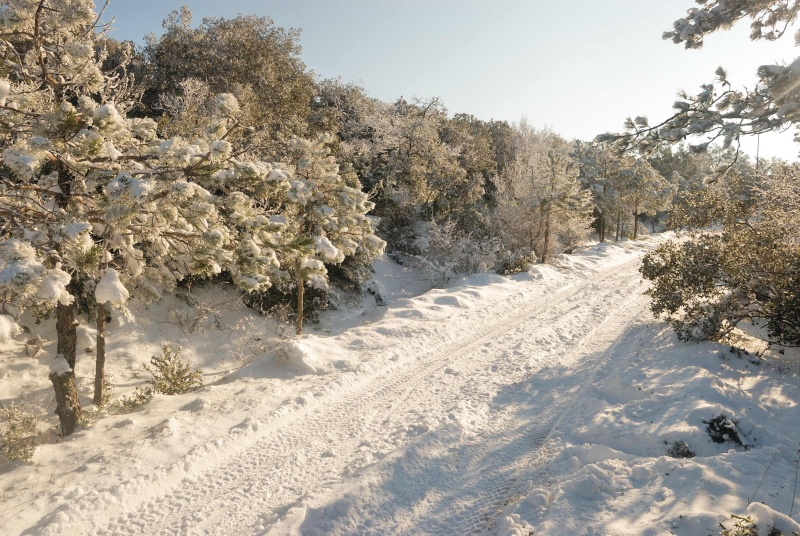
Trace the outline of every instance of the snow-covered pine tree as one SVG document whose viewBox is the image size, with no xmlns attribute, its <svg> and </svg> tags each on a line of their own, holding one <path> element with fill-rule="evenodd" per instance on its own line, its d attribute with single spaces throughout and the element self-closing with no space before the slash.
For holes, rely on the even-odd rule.
<svg viewBox="0 0 800 536">
<path fill-rule="evenodd" d="M 796 59 L 788 65 L 765 64 L 758 69 L 756 82 L 749 88 L 735 89 L 729 81 L 725 69 L 717 68 L 715 81 L 703 84 L 696 94 L 681 92 L 673 107 L 676 113 L 657 124 L 651 125 L 647 117 L 639 116 L 625 121 L 626 132 L 621 134 L 604 134 L 597 139 L 614 142 L 623 150 L 634 146 L 642 150 L 651 151 L 662 145 L 694 140 L 693 150 L 703 151 L 716 141 L 721 141 L 724 148 L 736 147 L 739 137 L 784 129 L 800 122 L 800 60 Z M 726 30 L 742 19 L 749 18 L 751 22 L 751 39 L 779 39 L 796 20 L 800 7 L 798 0 L 695 0 L 699 7 L 688 10 L 686 16 L 675 21 L 672 30 L 664 33 L 663 38 L 690 48 L 701 48 L 707 35 L 720 30 Z"/>
<path fill-rule="evenodd" d="M 26 244 L 27 257 L 43 265 L 28 282 L 40 284 L 34 295 L 57 298 L 36 303 L 36 307 L 55 306 L 58 341 L 52 376 L 63 434 L 70 434 L 81 416 L 73 373 L 76 356 L 76 302 L 97 303 L 97 320 L 105 319 L 105 302 L 123 306 L 127 291 L 155 299 L 186 275 L 205 276 L 227 271 L 244 291 L 262 290 L 283 273 L 269 239 L 285 226 L 275 206 L 289 206 L 282 196 L 292 190 L 291 173 L 281 166 L 235 156 L 230 138 L 239 127 L 237 99 L 226 93 L 212 99 L 202 121 L 193 131 L 167 139 L 158 138 L 156 122 L 149 118 L 126 118 L 124 111 L 132 105 L 122 67 L 111 73 L 102 72 L 103 48 L 94 5 L 90 0 L 16 0 L 0 5 L 0 32 L 4 37 L 2 52 L 4 66 L 0 74 L 0 141 L 5 172 L 0 177 L 0 214 L 5 264 L 19 262 L 16 243 Z M 102 399 L 102 380 L 97 381 L 95 399 Z M 102 378 L 102 355 L 96 373 Z"/>
<path fill-rule="evenodd" d="M 619 176 L 619 186 L 624 202 L 633 218 L 634 227 L 633 234 L 633 239 L 637 239 L 639 218 L 643 214 L 655 215 L 659 211 L 667 209 L 671 204 L 674 193 L 673 185 L 667 180 L 644 159 L 638 158 Z"/>
<path fill-rule="evenodd" d="M 86 119 L 79 108 L 88 101 L 87 94 L 116 90 L 115 83 L 109 88 L 96 62 L 94 25 L 96 18 L 92 3 L 68 1 L 20 1 L 4 2 L 0 9 L 0 33 L 3 37 L 2 57 L 4 61 L 0 83 L 0 133 L 2 137 L 2 161 L 4 168 L 0 197 L 4 244 L 2 251 L 13 256 L 3 258 L 6 264 L 15 261 L 15 241 L 25 241 L 26 250 L 38 252 L 29 256 L 43 262 L 62 283 L 64 290 L 54 302 L 58 330 L 57 353 L 50 376 L 56 392 L 57 410 L 64 434 L 70 434 L 81 416 L 74 376 L 76 332 L 74 296 L 81 282 L 71 278 L 70 272 L 96 263 L 94 246 L 88 232 L 91 227 L 85 216 L 86 201 L 90 200 L 89 188 L 85 181 L 75 176 L 75 163 L 66 146 L 80 146 L 82 151 L 91 151 L 98 157 L 107 157 L 111 147 L 103 145 L 103 139 L 76 138 Z"/>
<path fill-rule="evenodd" d="M 608 146 L 604 144 L 587 144 L 579 141 L 575 143 L 572 154 L 578 163 L 579 169 L 579 181 L 590 193 L 595 215 L 595 227 L 600 241 L 604 242 L 612 219 L 621 214 L 620 193 L 619 189 L 620 178 L 630 164 L 632 159 L 614 151 Z"/>
<path fill-rule="evenodd" d="M 624 214 L 627 221 L 627 215 L 633 216 L 633 234 L 634 240 L 638 235 L 638 220 L 639 216 L 665 210 L 670 206 L 674 195 L 674 188 L 671 182 L 666 179 L 645 160 L 630 154 L 622 154 L 616 151 L 608 144 L 576 142 L 572 154 L 580 163 L 580 181 L 591 193 L 592 202 L 597 215 L 596 226 L 601 242 L 605 240 L 605 236 L 608 218 L 613 217 L 617 222 L 616 239 L 619 240 Z"/>
<path fill-rule="evenodd" d="M 356 184 L 348 185 L 339 172 L 339 167 L 327 146 L 332 140 L 331 135 L 321 135 L 315 140 L 294 139 L 290 147 L 299 157 L 294 179 L 283 193 L 279 205 L 283 214 L 277 219 L 281 226 L 276 247 L 280 263 L 286 271 L 286 275 L 297 288 L 297 305 L 296 334 L 301 335 L 303 326 L 305 284 L 324 290 L 328 288 L 326 263 L 335 264 L 341 263 L 348 256 L 358 255 L 361 259 L 371 259 L 381 255 L 386 243 L 375 235 L 376 222 L 366 214 L 375 206 Z"/>
</svg>

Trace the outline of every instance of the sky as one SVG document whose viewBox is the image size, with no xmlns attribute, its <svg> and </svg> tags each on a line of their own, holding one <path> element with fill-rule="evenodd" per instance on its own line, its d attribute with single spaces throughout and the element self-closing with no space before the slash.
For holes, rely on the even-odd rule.
<svg viewBox="0 0 800 536">
<path fill-rule="evenodd" d="M 711 35 L 702 50 L 687 50 L 660 37 L 693 4 L 692 0 L 549 0 L 295 0 L 112 0 L 103 19 L 115 18 L 113 37 L 142 43 L 144 34 L 162 32 L 161 21 L 172 11 L 186 5 L 193 11 L 193 27 L 209 16 L 231 18 L 243 13 L 270 17 L 280 27 L 301 29 L 302 60 L 320 79 L 336 78 L 361 84 L 370 96 L 389 102 L 402 97 L 440 98 L 451 113 L 469 113 L 481 119 L 516 121 L 525 116 L 532 125 L 550 127 L 566 137 L 588 140 L 603 132 L 621 131 L 625 117 L 645 115 L 654 123 L 669 116 L 678 90 L 694 91 L 703 83 L 713 81 L 715 68 L 724 65 L 735 85 L 753 87 L 759 65 L 791 62 L 798 54 L 791 34 L 773 43 L 749 41 L 747 21 L 742 21 L 730 31 Z M 796 160 L 800 147 L 792 141 L 793 131 L 760 137 L 759 156 Z M 744 149 L 755 156 L 756 139 L 745 142 Z"/>
</svg>

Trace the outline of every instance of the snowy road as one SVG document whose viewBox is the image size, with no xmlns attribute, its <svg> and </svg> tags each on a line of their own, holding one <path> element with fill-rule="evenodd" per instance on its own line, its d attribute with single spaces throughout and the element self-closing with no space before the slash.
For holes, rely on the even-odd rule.
<svg viewBox="0 0 800 536">
<path fill-rule="evenodd" d="M 117 505 L 109 504 L 107 521 L 92 531 L 100 535 L 215 534 L 464 534 L 493 532 L 497 516 L 508 502 L 523 496 L 547 475 L 536 470 L 552 457 L 551 433 L 568 420 L 584 390 L 614 364 L 614 347 L 647 306 L 637 268 L 644 246 L 630 246 L 625 255 L 604 260 L 601 254 L 570 266 L 568 278 L 546 268 L 544 278 L 505 282 L 505 293 L 487 291 L 491 286 L 465 284 L 446 291 L 433 291 L 398 305 L 376 323 L 330 338 L 331 349 L 359 355 L 362 363 L 357 369 L 313 378 L 306 392 L 267 416 L 254 415 L 217 442 L 213 450 L 195 449 L 159 474 L 186 473 L 182 479 L 142 475 L 137 479 L 142 493 L 124 495 Z M 80 512 L 92 511 L 103 491 L 79 497 L 69 507 L 70 525 L 87 527 L 93 520 L 80 523 Z M 53 522 L 52 533 L 62 533 L 66 525 Z M 148 478 L 156 492 L 146 492 Z M 105 496 L 120 494 L 112 488 Z"/>
</svg>

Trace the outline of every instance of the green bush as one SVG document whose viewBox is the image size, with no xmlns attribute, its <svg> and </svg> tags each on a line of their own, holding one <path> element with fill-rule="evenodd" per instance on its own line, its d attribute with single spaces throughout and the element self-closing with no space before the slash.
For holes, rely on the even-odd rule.
<svg viewBox="0 0 800 536">
<path fill-rule="evenodd" d="M 685 441 L 677 440 L 673 442 L 672 446 L 667 449 L 667 455 L 674 458 L 692 458 L 696 455 Z"/>
<path fill-rule="evenodd" d="M 162 346 L 162 354 L 151 357 L 151 366 L 144 365 L 145 370 L 152 376 L 148 381 L 151 385 L 154 392 L 169 395 L 183 394 L 197 389 L 203 386 L 202 379 L 202 373 L 199 369 L 191 370 L 191 363 L 180 358 L 181 347 L 174 348 L 168 344 Z"/>
<path fill-rule="evenodd" d="M 537 256 L 533 251 L 525 252 L 513 252 L 505 250 L 498 254 L 497 274 L 506 275 L 511 275 L 528 270 L 530 266 L 536 264 L 537 260 Z"/>
<path fill-rule="evenodd" d="M 153 391 L 151 387 L 145 387 L 137 386 L 133 393 L 129 396 L 123 396 L 117 401 L 121 409 L 126 412 L 131 411 L 141 406 L 152 399 Z"/>
<path fill-rule="evenodd" d="M 22 460 L 27 462 L 31 461 L 35 448 L 37 417 L 36 415 L 24 413 L 20 407 L 12 402 L 9 406 L 0 405 L 0 417 L 2 424 L 0 431 L 0 453 L 9 460 Z"/>
<path fill-rule="evenodd" d="M 681 341 L 721 340 L 742 322 L 764 327 L 764 340 L 770 344 L 800 346 L 800 247 L 800 220 L 796 210 L 800 193 L 795 186 L 800 178 L 800 166 L 790 166 L 784 169 L 779 166 L 766 181 L 764 189 L 760 189 L 745 203 L 732 191 L 703 191 L 690 203 L 689 208 L 676 211 L 670 224 L 690 231 L 689 239 L 678 243 L 673 241 L 663 244 L 644 257 L 640 273 L 653 283 L 649 293 L 653 313 L 666 319 L 672 325 Z M 721 227 L 721 232 L 706 230 L 711 225 Z"/>
</svg>

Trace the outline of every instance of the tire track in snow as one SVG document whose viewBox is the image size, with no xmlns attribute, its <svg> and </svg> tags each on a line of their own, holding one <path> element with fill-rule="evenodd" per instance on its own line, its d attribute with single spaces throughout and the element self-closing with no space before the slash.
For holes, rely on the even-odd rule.
<svg viewBox="0 0 800 536">
<path fill-rule="evenodd" d="M 492 528 L 497 517 L 511 500 L 524 497 L 534 489 L 533 482 L 525 479 L 533 475 L 535 468 L 544 465 L 555 454 L 546 446 L 559 426 L 574 410 L 581 393 L 593 384 L 612 365 L 618 343 L 625 330 L 613 329 L 602 331 L 607 325 L 604 321 L 590 332 L 577 350 L 588 359 L 587 365 L 580 368 L 580 374 L 574 373 L 563 380 L 555 382 L 539 391 L 536 407 L 542 410 L 536 414 L 536 419 L 526 423 L 527 427 L 518 436 L 501 434 L 482 446 L 482 454 L 471 459 L 470 470 L 478 477 L 474 479 L 489 484 L 489 493 L 482 491 L 487 488 L 473 481 L 461 485 L 473 491 L 461 513 L 453 516 L 455 523 L 451 524 L 459 534 L 482 533 Z M 509 397 L 495 406 L 500 410 L 496 418 L 506 424 L 501 430 L 506 432 L 517 423 L 517 411 L 529 404 L 529 394 L 522 388 L 511 392 Z M 617 310 L 623 313 L 615 317 L 618 326 L 623 328 L 643 312 L 644 307 L 641 303 L 626 310 L 626 306 L 633 306 L 637 297 L 624 302 Z M 517 448 L 500 448 L 510 440 Z M 463 512 L 471 512 L 463 522 Z M 619 320 L 627 321 L 620 325 Z M 486 474 L 487 466 L 491 471 Z"/>
<path fill-rule="evenodd" d="M 516 414 L 521 406 L 530 405 L 531 394 L 519 384 L 531 376 L 530 370 L 519 368 L 513 359 L 496 359 L 495 364 L 506 369 L 502 372 L 505 388 L 493 405 L 499 410 L 487 416 L 488 428 L 477 437 L 453 448 L 462 438 L 456 430 L 442 429 L 430 434 L 426 441 L 411 446 L 398 456 L 369 470 L 368 484 L 343 494 L 334 494 L 321 502 L 326 506 L 310 511 L 306 524 L 300 519 L 291 523 L 305 534 L 464 534 L 483 533 L 493 526 L 495 517 L 511 499 L 528 494 L 533 484 L 518 478 L 530 474 L 551 457 L 545 445 L 559 423 L 573 408 L 576 397 L 611 361 L 616 339 L 632 319 L 641 313 L 644 303 L 637 289 L 638 279 L 635 284 L 621 282 L 623 290 L 601 292 L 601 303 L 609 303 L 609 298 L 632 294 L 633 298 L 622 300 L 608 311 L 614 316 L 602 320 L 604 313 L 595 306 L 593 314 L 588 314 L 579 307 L 564 313 L 582 321 L 572 327 L 578 331 L 588 327 L 575 344 L 566 345 L 556 352 L 545 352 L 544 359 L 563 364 L 579 362 L 586 358 L 590 361 L 567 376 L 558 374 L 540 386 L 536 402 L 537 416 L 520 428 Z M 536 317 L 508 330 L 511 341 L 523 337 L 543 318 Z M 363 499 L 374 491 L 367 488 L 382 479 L 391 490 L 377 501 Z M 485 376 L 478 375 L 472 382 L 491 389 L 491 384 Z M 283 525 L 268 534 L 287 534 L 291 530 Z M 587 300 L 597 284 L 583 289 Z M 409 401 L 409 407 L 423 401 Z M 606 281 L 616 283 L 616 276 Z M 614 326 L 606 322 L 613 317 Z"/>
</svg>

